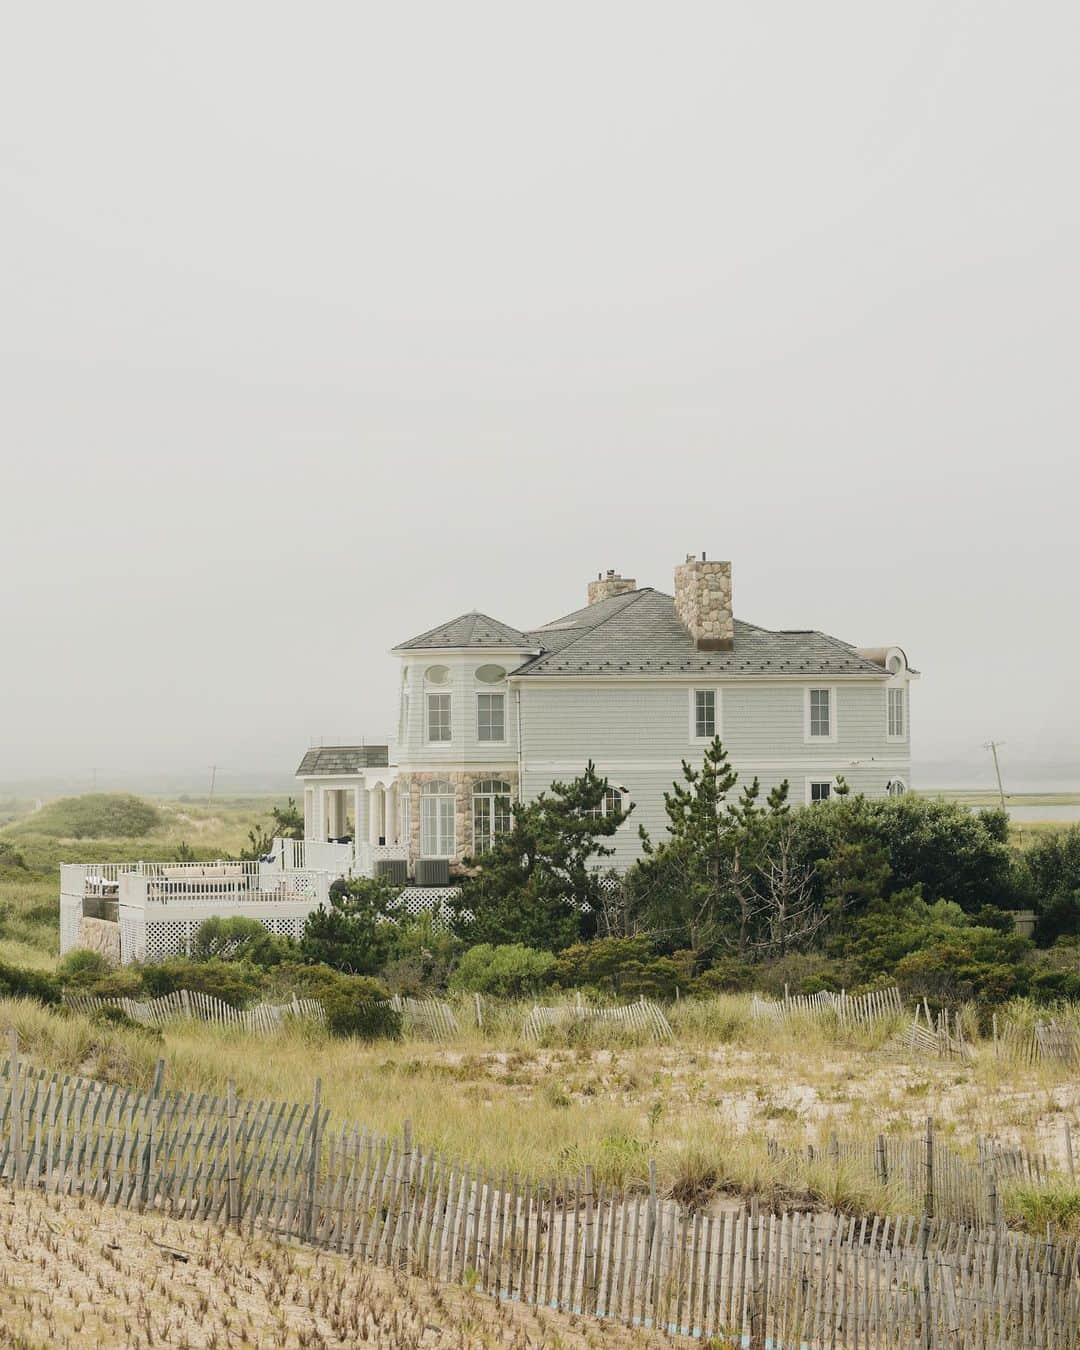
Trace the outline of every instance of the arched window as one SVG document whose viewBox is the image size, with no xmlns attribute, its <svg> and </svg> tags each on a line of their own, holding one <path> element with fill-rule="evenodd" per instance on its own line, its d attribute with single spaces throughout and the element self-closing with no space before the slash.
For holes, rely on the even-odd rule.
<svg viewBox="0 0 1080 1350">
<path fill-rule="evenodd" d="M 449 858 L 455 854 L 455 789 L 453 783 L 443 780 L 433 780 L 423 784 L 421 792 L 421 856 L 428 858 Z"/>
<path fill-rule="evenodd" d="M 476 780 L 473 786 L 472 814 L 473 826 L 473 853 L 480 854 L 491 848 L 497 838 L 510 830 L 512 824 L 511 787 L 508 782 L 496 779 Z"/>
<path fill-rule="evenodd" d="M 587 814 L 592 816 L 599 817 L 609 814 L 621 812 L 622 808 L 622 794 L 618 789 L 608 788 L 601 803 L 596 807 L 590 809 Z"/>
<path fill-rule="evenodd" d="M 906 785 L 901 779 L 892 779 L 887 786 L 887 793 L 891 796 L 898 796 L 903 795 L 906 791 Z"/>
</svg>

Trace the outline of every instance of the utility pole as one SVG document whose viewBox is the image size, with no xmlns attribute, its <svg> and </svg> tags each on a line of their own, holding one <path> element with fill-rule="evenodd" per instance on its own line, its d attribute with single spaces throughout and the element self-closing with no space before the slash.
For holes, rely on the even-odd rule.
<svg viewBox="0 0 1080 1350">
<path fill-rule="evenodd" d="M 1003 790 L 998 754 L 998 747 L 1007 744 L 1002 741 L 991 740 L 983 744 L 985 748 L 991 750 L 993 758 L 999 796 L 1000 805 L 1002 810 L 1006 810 L 1005 797 Z"/>
</svg>

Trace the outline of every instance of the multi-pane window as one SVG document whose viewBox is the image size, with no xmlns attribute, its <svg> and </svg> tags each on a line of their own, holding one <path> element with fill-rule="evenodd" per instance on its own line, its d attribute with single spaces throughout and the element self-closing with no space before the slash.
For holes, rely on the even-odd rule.
<svg viewBox="0 0 1080 1350">
<path fill-rule="evenodd" d="M 810 802 L 815 803 L 827 800 L 831 795 L 832 789 L 832 785 L 830 781 L 816 781 L 810 783 Z"/>
<path fill-rule="evenodd" d="M 694 733 L 697 738 L 713 738 L 716 734 L 716 690 L 694 690 Z"/>
<path fill-rule="evenodd" d="M 478 693 L 477 698 L 477 739 L 483 742 L 502 742 L 505 738 L 505 695 L 501 693 Z"/>
<path fill-rule="evenodd" d="M 473 850 L 476 855 L 482 853 L 491 847 L 499 836 L 509 831 L 512 825 L 511 785 L 501 779 L 478 780 L 473 786 Z"/>
<path fill-rule="evenodd" d="M 887 786 L 888 795 L 893 796 L 899 796 L 904 794 L 906 790 L 906 786 L 902 780 L 896 779 L 890 781 Z"/>
<path fill-rule="evenodd" d="M 439 779 L 423 784 L 421 796 L 421 855 L 427 858 L 449 858 L 455 854 L 455 794 L 453 784 Z"/>
<path fill-rule="evenodd" d="M 449 742 L 451 738 L 451 695 L 447 693 L 427 693 L 427 739 L 431 742 Z"/>
<path fill-rule="evenodd" d="M 587 815 L 599 817 L 609 814 L 621 812 L 622 808 L 622 795 L 616 788 L 607 788 L 604 797 L 599 805 L 588 810 Z"/>
<path fill-rule="evenodd" d="M 814 737 L 830 738 L 832 734 L 831 701 L 831 690 L 827 689 L 809 689 L 809 736 Z"/>
<path fill-rule="evenodd" d="M 887 689 L 887 712 L 888 720 L 887 729 L 889 737 L 903 738 L 905 734 L 905 690 L 901 687 Z"/>
</svg>

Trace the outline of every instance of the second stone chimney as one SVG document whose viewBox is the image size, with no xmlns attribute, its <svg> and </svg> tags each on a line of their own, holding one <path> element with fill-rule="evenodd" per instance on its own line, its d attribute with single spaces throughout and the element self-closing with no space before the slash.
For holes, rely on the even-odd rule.
<svg viewBox="0 0 1080 1350">
<path fill-rule="evenodd" d="M 674 598 L 676 614 L 700 650 L 732 650 L 734 642 L 734 625 L 732 601 L 732 571 L 730 561 L 707 561 L 703 553 L 700 558 L 688 554 L 684 563 L 676 567 L 674 575 Z"/>
<path fill-rule="evenodd" d="M 620 577 L 612 568 L 605 573 L 599 574 L 596 580 L 589 582 L 587 590 L 587 604 L 590 605 L 623 594 L 631 592 L 638 588 L 634 579 Z"/>
</svg>

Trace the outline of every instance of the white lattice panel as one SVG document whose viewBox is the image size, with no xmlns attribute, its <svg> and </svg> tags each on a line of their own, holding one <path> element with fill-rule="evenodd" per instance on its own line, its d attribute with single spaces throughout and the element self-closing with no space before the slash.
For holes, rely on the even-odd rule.
<svg viewBox="0 0 1080 1350">
<path fill-rule="evenodd" d="M 82 910 L 82 901 L 80 897 L 60 895 L 60 955 L 79 945 Z"/>
<path fill-rule="evenodd" d="M 120 920 L 121 964 L 128 964 L 135 961 L 142 961 L 145 957 L 145 924 L 140 918 L 128 917 L 122 914 Z"/>
<path fill-rule="evenodd" d="M 150 963 L 167 959 L 174 956 L 188 954 L 192 936 L 192 923 L 181 920 L 156 920 L 146 923 L 146 943 L 145 960 Z"/>
</svg>

